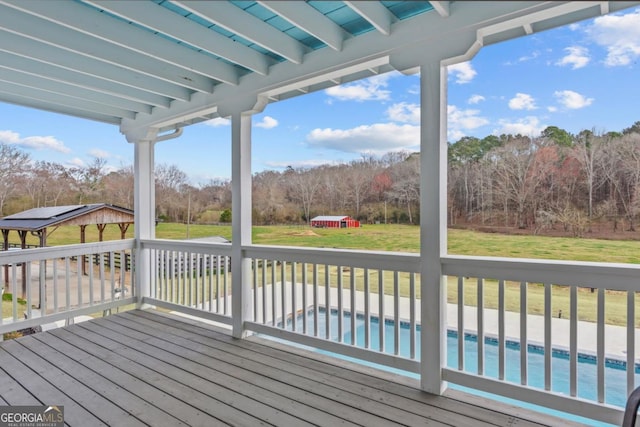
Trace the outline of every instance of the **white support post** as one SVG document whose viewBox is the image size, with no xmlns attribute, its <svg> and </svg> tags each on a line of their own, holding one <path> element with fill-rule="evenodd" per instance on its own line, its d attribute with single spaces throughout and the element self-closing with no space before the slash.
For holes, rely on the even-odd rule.
<svg viewBox="0 0 640 427">
<path fill-rule="evenodd" d="M 243 338 L 247 335 L 243 324 L 249 317 L 251 306 L 251 260 L 244 257 L 243 246 L 251 245 L 252 221 L 251 140 L 251 113 L 232 113 L 232 262 L 232 333 L 234 338 Z"/>
<path fill-rule="evenodd" d="M 135 273 L 136 287 L 136 295 L 139 299 L 138 307 L 142 307 L 141 298 L 151 296 L 151 277 L 152 267 L 150 253 L 141 249 L 141 239 L 155 239 L 155 193 L 154 160 L 155 133 L 152 133 L 150 138 L 135 141 L 134 168 L 135 173 L 134 180 L 134 207 L 135 217 L 134 221 L 136 246 L 136 269 Z"/>
<path fill-rule="evenodd" d="M 447 317 L 446 278 L 442 275 L 441 256 L 447 253 L 447 138 L 446 108 L 447 104 L 446 71 L 438 59 L 420 66 L 421 98 L 421 139 L 420 212 L 421 294 L 421 387 L 424 391 L 435 394 L 442 394 L 448 386 L 442 377 L 442 368 L 446 366 L 446 341 Z"/>
</svg>

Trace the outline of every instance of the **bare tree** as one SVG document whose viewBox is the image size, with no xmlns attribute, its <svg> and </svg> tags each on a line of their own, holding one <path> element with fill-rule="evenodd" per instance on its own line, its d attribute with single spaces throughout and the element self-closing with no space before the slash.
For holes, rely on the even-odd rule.
<svg viewBox="0 0 640 427">
<path fill-rule="evenodd" d="M 288 168 L 284 174 L 284 178 L 288 189 L 288 195 L 290 199 L 301 207 L 304 215 L 305 222 L 310 223 L 312 207 L 315 201 L 315 198 L 321 186 L 322 182 L 321 175 L 314 170 Z"/>
<path fill-rule="evenodd" d="M 30 156 L 26 153 L 11 145 L 0 143 L 0 216 L 4 215 L 4 206 L 9 197 L 16 191 L 18 183 L 25 175 L 29 168 Z"/>
</svg>

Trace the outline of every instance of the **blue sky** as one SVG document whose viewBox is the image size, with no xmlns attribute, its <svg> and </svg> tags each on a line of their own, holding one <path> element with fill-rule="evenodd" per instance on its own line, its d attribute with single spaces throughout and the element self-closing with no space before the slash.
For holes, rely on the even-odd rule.
<svg viewBox="0 0 640 427">
<path fill-rule="evenodd" d="M 557 126 L 574 133 L 591 128 L 598 132 L 619 131 L 640 120 L 640 8 L 633 9 L 483 48 L 472 61 L 449 67 L 448 98 L 449 141 L 453 142 L 464 136 L 484 137 L 491 134 L 514 133 L 536 136 L 547 126 Z M 419 77 L 389 73 L 383 75 L 268 105 L 264 112 L 253 117 L 253 173 L 269 169 L 281 170 L 287 166 L 300 167 L 352 161 L 366 154 L 381 154 L 391 151 L 418 149 Z M 119 132 L 118 127 L 0 103 L 0 141 L 21 147 L 36 160 L 54 161 L 70 166 L 90 163 L 95 156 L 105 158 L 110 169 L 132 164 L 133 148 Z M 216 178 L 229 178 L 231 174 L 230 126 L 227 120 L 220 119 L 186 128 L 181 138 L 157 143 L 156 162 L 176 165 L 189 174 L 192 184 L 199 185 Z"/>
</svg>

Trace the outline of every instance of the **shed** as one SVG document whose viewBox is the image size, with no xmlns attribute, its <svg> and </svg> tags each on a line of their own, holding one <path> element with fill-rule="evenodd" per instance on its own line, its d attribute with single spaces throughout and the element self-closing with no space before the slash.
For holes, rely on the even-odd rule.
<svg viewBox="0 0 640 427">
<path fill-rule="evenodd" d="M 360 227 L 360 222 L 348 216 L 339 215 L 337 216 L 318 216 L 314 217 L 311 221 L 311 226 L 319 228 L 349 228 Z"/>
</svg>

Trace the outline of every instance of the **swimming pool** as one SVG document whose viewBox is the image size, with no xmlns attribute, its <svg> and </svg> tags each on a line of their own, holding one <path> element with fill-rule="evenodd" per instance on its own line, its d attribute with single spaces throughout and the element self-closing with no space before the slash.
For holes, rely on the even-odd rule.
<svg viewBox="0 0 640 427">
<path fill-rule="evenodd" d="M 612 405 L 624 407 L 626 400 L 626 365 L 622 363 L 607 363 L 605 369 L 605 402 Z M 596 379 L 597 375 L 597 366 L 593 357 L 588 355 L 581 355 L 578 359 L 578 377 L 577 392 L 579 398 L 597 401 Z M 552 359 L 552 391 L 569 395 L 569 358 L 565 351 L 554 352 Z M 530 344 L 527 354 L 529 386 L 544 389 L 544 354 L 541 348 Z M 520 384 L 520 346 L 517 342 L 506 345 L 505 364 L 505 381 Z M 498 378 L 498 346 L 495 339 L 485 338 L 484 372 L 487 377 Z M 465 372 L 477 373 L 477 337 L 473 335 L 466 335 L 464 344 L 465 358 Z M 458 337 L 456 331 L 449 331 L 447 339 L 447 362 L 449 367 L 458 368 Z M 408 324 L 401 323 L 400 332 L 400 356 L 410 358 L 410 329 Z M 385 339 L 384 348 L 387 353 L 393 354 L 394 346 L 394 322 L 387 320 L 385 324 Z M 379 321 L 377 317 L 372 317 L 370 323 L 370 349 L 379 350 Z M 356 315 L 356 346 L 365 347 L 365 331 L 364 316 Z M 343 326 L 343 342 L 351 343 L 351 314 L 344 311 Z M 338 310 L 332 310 L 330 319 L 331 329 L 330 338 L 338 342 Z M 326 310 L 320 309 L 318 316 L 318 335 L 324 337 L 326 333 Z M 605 426 L 610 424 L 595 422 L 563 413 L 562 416 L 599 426 Z M 420 359 L 420 327 L 418 324 L 416 336 L 416 359 Z M 307 327 L 309 331 L 314 331 L 314 316 L 310 312 L 307 316 Z M 532 408 L 550 413 L 560 414 L 549 409 L 528 405 Z M 296 319 L 298 331 L 302 329 L 302 317 Z M 636 368 L 636 384 L 640 383 L 640 374 Z M 409 372 L 400 372 L 405 375 L 418 376 Z M 491 397 L 504 400 L 502 397 L 491 395 Z"/>
</svg>

